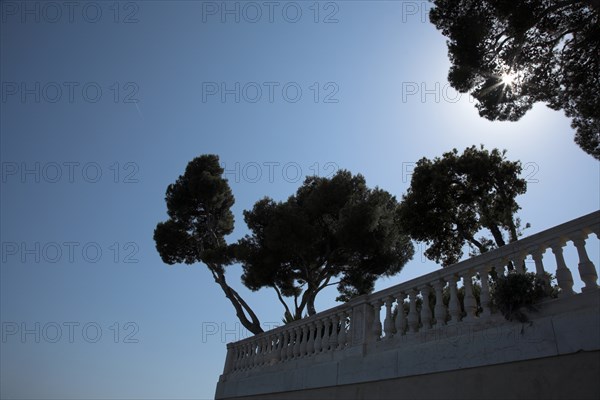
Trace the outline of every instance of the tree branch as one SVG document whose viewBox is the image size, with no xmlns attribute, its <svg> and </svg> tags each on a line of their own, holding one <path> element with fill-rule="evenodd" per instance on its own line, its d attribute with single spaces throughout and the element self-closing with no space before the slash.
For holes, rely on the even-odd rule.
<svg viewBox="0 0 600 400">
<path fill-rule="evenodd" d="M 277 296 L 279 300 L 283 305 L 287 314 L 292 315 L 289 309 L 282 296 L 280 291 L 275 284 L 273 287 L 277 294 Z"/>
<path fill-rule="evenodd" d="M 236 291 L 227 284 L 224 274 L 220 272 L 210 265 L 208 267 L 212 274 L 215 281 L 222 289 L 225 294 L 226 298 L 228 298 L 236 311 L 236 315 L 244 327 L 254 334 L 262 333 L 263 331 L 260 325 L 260 321 L 254 312 Z M 250 316 L 251 322 L 246 314 L 246 312 Z"/>
</svg>

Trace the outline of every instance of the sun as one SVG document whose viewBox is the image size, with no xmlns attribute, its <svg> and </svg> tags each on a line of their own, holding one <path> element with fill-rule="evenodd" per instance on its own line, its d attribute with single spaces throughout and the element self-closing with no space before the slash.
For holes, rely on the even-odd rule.
<svg viewBox="0 0 600 400">
<path fill-rule="evenodd" d="M 501 77 L 501 79 L 502 83 L 506 86 L 512 86 L 515 81 L 515 74 L 505 73 L 503 73 Z"/>
</svg>

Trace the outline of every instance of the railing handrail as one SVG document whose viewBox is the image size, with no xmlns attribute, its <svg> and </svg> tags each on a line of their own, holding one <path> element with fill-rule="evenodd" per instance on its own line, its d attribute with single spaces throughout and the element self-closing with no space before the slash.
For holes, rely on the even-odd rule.
<svg viewBox="0 0 600 400">
<path fill-rule="evenodd" d="M 440 269 L 390 287 L 377 292 L 360 296 L 347 302 L 313 315 L 238 341 L 228 343 L 228 347 L 247 343 L 310 323 L 344 311 L 348 311 L 360 304 L 391 296 L 427 285 L 438 280 L 452 276 L 456 276 L 461 272 L 472 270 L 483 265 L 493 266 L 510 260 L 514 257 L 524 253 L 547 249 L 549 241 L 566 240 L 575 232 L 594 233 L 600 236 L 600 210 L 599 210 L 518 240 L 475 257 L 463 260 L 448 267 Z"/>
</svg>

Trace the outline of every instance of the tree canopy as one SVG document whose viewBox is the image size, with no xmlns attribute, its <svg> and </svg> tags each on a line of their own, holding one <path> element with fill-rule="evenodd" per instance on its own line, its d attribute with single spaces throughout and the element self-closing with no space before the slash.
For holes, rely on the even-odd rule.
<svg viewBox="0 0 600 400">
<path fill-rule="evenodd" d="M 562 110 L 572 119 L 572 127 L 576 129 L 575 142 L 587 153 L 600 160 L 600 0 L 571 1 L 555 0 L 433 0 L 434 6 L 430 12 L 430 20 L 448 39 L 449 58 L 452 64 L 448 76 L 449 83 L 460 92 L 469 93 L 478 101 L 476 105 L 481 116 L 491 120 L 518 120 L 537 102 L 545 102 L 551 109 Z"/>
<path fill-rule="evenodd" d="M 398 204 L 395 198 L 387 192 L 378 188 L 370 189 L 361 175 L 354 176 L 347 171 L 340 171 L 331 178 L 308 177 L 300 188 L 286 202 L 276 202 L 268 197 L 258 201 L 251 210 L 244 212 L 245 220 L 251 232 L 236 243 L 228 244 L 224 238 L 234 230 L 234 219 L 231 208 L 235 200 L 216 155 L 203 155 L 191 161 L 176 182 L 168 186 L 165 197 L 169 219 L 157 224 L 154 233 L 156 247 L 163 261 L 168 264 L 183 263 L 187 264 L 204 263 L 235 309 L 238 319 L 252 334 L 263 332 L 257 315 L 243 298 L 226 282 L 225 267 L 239 261 L 243 268 L 242 282 L 252 290 L 268 287 L 274 288 L 283 306 L 286 320 L 302 318 L 305 309 L 310 315 L 315 313 L 315 299 L 319 292 L 329 285 L 337 284 L 341 301 L 372 291 L 377 277 L 397 274 L 415 252 L 408 236 L 402 233 L 396 220 Z M 285 297 L 294 299 L 293 311 L 286 303 Z"/>
<path fill-rule="evenodd" d="M 234 227 L 234 218 L 230 209 L 235 201 L 227 180 L 222 177 L 224 171 L 216 155 L 204 155 L 189 162 L 183 175 L 179 176 L 176 182 L 168 186 L 165 199 L 169 218 L 166 222 L 159 222 L 154 232 L 156 247 L 163 261 L 168 264 L 182 263 L 191 264 L 202 262 L 208 267 L 215 281 L 221 288 L 236 310 L 236 314 L 242 325 L 255 334 L 262 332 L 259 319 L 254 312 L 236 291 L 228 285 L 225 276 L 225 266 L 231 264 L 230 250 L 225 240 L 225 236 L 231 233 Z"/>
<path fill-rule="evenodd" d="M 244 273 L 242 278 L 245 285 L 254 290 L 272 286 L 285 308 L 287 318 L 298 319 L 306 309 L 309 316 L 316 312 L 314 302 L 318 293 L 329 285 L 337 284 L 340 295 L 339 300 L 347 300 L 354 296 L 372 292 L 377 277 L 396 275 L 415 252 L 408 236 L 402 232 L 396 219 L 398 205 L 396 199 L 387 192 L 378 188 L 372 189 L 367 187 L 364 177 L 342 170 L 330 178 L 308 177 L 294 195 L 282 202 L 277 202 L 269 198 L 265 198 L 256 203 L 252 210 L 244 212 L 245 220 L 252 233 L 239 241 L 235 257 L 243 264 Z M 294 302 L 293 310 L 288 307 L 283 297 L 292 297 Z"/>
<path fill-rule="evenodd" d="M 520 163 L 506 160 L 505 153 L 495 149 L 491 151 L 473 146 L 460 153 L 455 149 L 431 160 L 423 158 L 417 162 L 411 180 L 411 184 L 400 205 L 398 215 L 399 222 L 415 240 L 426 242 L 429 246 L 425 253 L 426 257 L 447 266 L 459 261 L 463 254 L 462 248 L 467 244 L 477 252 L 482 253 L 518 239 L 520 226 L 520 220 L 514 216 L 520 207 L 514 198 L 526 192 L 526 181 L 518 177 L 522 169 Z M 482 229 L 487 229 L 492 236 L 475 238 Z"/>
</svg>

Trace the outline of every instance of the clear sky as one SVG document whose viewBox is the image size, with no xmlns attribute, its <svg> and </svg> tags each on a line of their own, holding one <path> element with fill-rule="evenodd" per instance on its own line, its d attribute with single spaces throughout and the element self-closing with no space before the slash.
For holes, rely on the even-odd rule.
<svg viewBox="0 0 600 400">
<path fill-rule="evenodd" d="M 229 303 L 204 266 L 165 266 L 155 249 L 152 234 L 157 222 L 166 220 L 165 191 L 194 157 L 207 153 L 219 154 L 236 199 L 234 241 L 247 232 L 241 213 L 265 195 L 282 200 L 294 192 L 305 175 L 328 176 L 341 167 L 365 175 L 369 186 L 380 186 L 400 198 L 408 186 L 412 164 L 421 157 L 436 157 L 448 150 L 482 144 L 508 150 L 508 159 L 522 161 L 529 191 L 519 198 L 522 220 L 533 225 L 526 233 L 534 233 L 600 208 L 600 164 L 576 146 L 568 118 L 539 104 L 517 123 L 490 122 L 479 117 L 472 101 L 447 86 L 448 63 L 445 39 L 427 20 L 428 2 L 403 1 L 307 1 L 245 2 L 139 1 L 51 2 L 2 0 L 1 5 L 1 211 L 2 262 L 0 272 L 2 337 L 0 357 L 2 398 L 31 399 L 167 398 L 172 399 L 212 398 L 225 358 L 225 343 L 245 337 Z M 231 266 L 226 277 L 252 305 L 265 325 L 278 323 L 283 313 L 272 292 L 250 293 L 239 284 L 240 266 Z M 418 253 L 398 276 L 377 283 L 380 289 L 438 268 Z M 317 304 L 321 310 L 334 305 L 335 292 L 324 292 Z M 598 268 L 598 246 L 589 252 Z"/>
</svg>

